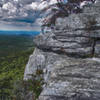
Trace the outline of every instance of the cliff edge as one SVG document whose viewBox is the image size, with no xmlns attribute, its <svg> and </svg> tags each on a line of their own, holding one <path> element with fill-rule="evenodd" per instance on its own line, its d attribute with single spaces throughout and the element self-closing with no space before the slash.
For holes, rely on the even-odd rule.
<svg viewBox="0 0 100 100">
<path fill-rule="evenodd" d="M 39 100 L 100 100 L 100 3 L 96 4 L 94 4 L 90 6 L 86 6 L 84 9 L 83 13 L 77 14 L 72 14 L 68 17 L 62 18 L 58 18 L 54 29 L 51 29 L 47 28 L 45 33 L 39 35 L 35 37 L 34 42 L 35 46 L 36 46 L 35 50 L 31 56 L 30 57 L 24 73 L 24 79 L 28 79 L 32 77 L 28 74 L 32 74 L 35 73 L 37 69 L 39 69 L 43 70 L 43 78 L 45 82 L 44 87 L 43 85 L 43 90 L 40 96 L 39 95 Z"/>
</svg>

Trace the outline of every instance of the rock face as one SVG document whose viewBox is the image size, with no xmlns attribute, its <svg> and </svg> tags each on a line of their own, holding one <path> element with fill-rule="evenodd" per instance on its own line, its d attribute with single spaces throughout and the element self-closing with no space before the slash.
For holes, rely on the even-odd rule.
<svg viewBox="0 0 100 100">
<path fill-rule="evenodd" d="M 41 34 L 34 39 L 34 43 L 36 46 L 34 53 L 30 56 L 28 64 L 27 64 L 24 76 L 24 79 L 28 80 L 26 79 L 32 78 L 28 75 L 35 73 L 36 69 L 42 69 L 44 73 L 43 76 L 45 83 L 43 90 L 39 98 L 39 100 L 100 100 L 100 49 L 100 3 L 94 5 L 88 6 L 85 7 L 83 13 L 77 14 L 73 14 L 68 17 L 64 18 L 59 18 L 57 19 L 55 29 L 47 30 L 46 30 L 45 34 Z"/>
</svg>

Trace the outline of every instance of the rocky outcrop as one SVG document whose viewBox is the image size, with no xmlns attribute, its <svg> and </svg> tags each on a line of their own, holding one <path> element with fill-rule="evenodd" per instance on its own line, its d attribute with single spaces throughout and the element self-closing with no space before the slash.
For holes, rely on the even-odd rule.
<svg viewBox="0 0 100 100">
<path fill-rule="evenodd" d="M 45 83 L 43 87 L 43 90 L 39 98 L 39 100 L 100 100 L 100 69 L 100 40 L 100 3 L 97 4 L 85 7 L 83 13 L 77 14 L 73 14 L 68 17 L 64 18 L 59 18 L 57 19 L 55 29 L 47 30 L 47 28 L 45 34 L 41 34 L 34 39 L 34 43 L 36 46 L 34 53 L 30 56 L 28 64 L 27 64 L 24 76 L 24 79 L 28 80 L 26 79 L 32 78 L 28 75 L 35 73 L 36 69 L 42 69 L 44 74 L 43 75 L 43 76 Z"/>
</svg>

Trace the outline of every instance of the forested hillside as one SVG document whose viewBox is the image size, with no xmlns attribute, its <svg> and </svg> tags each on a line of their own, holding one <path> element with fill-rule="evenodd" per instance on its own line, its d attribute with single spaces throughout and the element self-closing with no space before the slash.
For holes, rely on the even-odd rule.
<svg viewBox="0 0 100 100">
<path fill-rule="evenodd" d="M 4 97 L 8 97 L 9 96 L 11 97 L 13 95 L 12 92 L 14 87 L 14 83 L 18 80 L 22 80 L 23 79 L 24 71 L 25 66 L 28 60 L 30 54 L 32 54 L 34 48 L 33 44 L 32 40 L 33 42 L 33 38 L 32 36 L 20 35 L 0 35 L 0 97 L 4 95 Z"/>
<path fill-rule="evenodd" d="M 29 35 L 23 35 L 25 34 L 21 35 L 2 35 L 1 33 L 0 38 L 0 58 L 6 56 L 10 55 L 11 56 L 13 54 L 15 54 L 21 51 L 26 50 L 32 47 L 33 47 L 33 41 L 32 43 L 33 39 L 33 36 Z"/>
</svg>

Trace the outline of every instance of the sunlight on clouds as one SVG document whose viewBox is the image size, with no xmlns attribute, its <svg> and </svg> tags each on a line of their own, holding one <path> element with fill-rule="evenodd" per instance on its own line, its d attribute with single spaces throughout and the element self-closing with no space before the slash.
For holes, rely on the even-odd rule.
<svg viewBox="0 0 100 100">
<path fill-rule="evenodd" d="M 50 5 L 57 3 L 57 0 L 51 0 L 50 3 Z"/>
<path fill-rule="evenodd" d="M 8 2 L 9 3 L 4 4 L 2 8 L 4 10 L 8 11 L 9 16 L 11 14 L 12 14 L 16 13 L 17 9 L 12 3 Z"/>
<path fill-rule="evenodd" d="M 38 5 L 38 3 L 36 2 L 32 2 L 32 4 L 30 4 L 30 7 L 35 10 L 37 9 Z"/>
<path fill-rule="evenodd" d="M 0 3 L 0 29 L 7 29 L 5 28 L 10 29 L 8 28 L 19 29 L 17 28 L 22 29 L 20 28 L 25 29 L 39 29 L 39 28 L 41 24 L 41 17 L 45 16 L 46 12 L 42 14 L 40 14 L 41 11 L 47 8 L 51 5 L 57 3 L 57 0 L 1 0 Z M 48 9 L 48 14 L 50 11 L 50 9 Z M 3 24 L 2 22 L 3 20 Z M 23 28 L 24 27 L 26 28 Z"/>
</svg>

